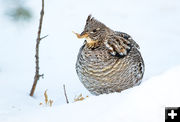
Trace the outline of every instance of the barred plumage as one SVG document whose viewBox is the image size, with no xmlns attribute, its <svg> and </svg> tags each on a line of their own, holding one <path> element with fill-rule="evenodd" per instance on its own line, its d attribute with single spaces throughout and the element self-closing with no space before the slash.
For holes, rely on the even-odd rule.
<svg viewBox="0 0 180 122">
<path fill-rule="evenodd" d="M 97 95 L 105 93 L 119 92 L 126 89 L 134 86 L 140 83 L 142 79 L 144 72 L 144 63 L 140 53 L 138 50 L 139 46 L 128 34 L 115 31 L 110 29 L 100 22 L 96 20 L 90 16 L 88 17 L 84 31 L 80 35 L 76 33 L 79 38 L 84 38 L 88 39 L 80 49 L 77 60 L 76 65 L 76 69 L 78 76 L 80 80 L 83 84 L 92 94 Z"/>
</svg>

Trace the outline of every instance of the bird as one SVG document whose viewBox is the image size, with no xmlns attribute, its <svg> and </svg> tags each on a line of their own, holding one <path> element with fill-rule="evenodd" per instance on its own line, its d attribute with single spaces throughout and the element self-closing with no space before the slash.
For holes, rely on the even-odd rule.
<svg viewBox="0 0 180 122">
<path fill-rule="evenodd" d="M 86 23 L 84 29 L 80 34 L 74 32 L 78 39 L 85 39 L 83 45 L 81 46 L 78 54 L 75 68 L 80 81 L 81 81 L 84 86 L 91 94 L 96 95 L 107 94 L 116 92 L 120 92 L 127 89 L 131 88 L 140 84 L 144 75 L 145 67 L 143 59 L 139 50 L 140 48 L 138 44 L 133 40 L 131 36 L 123 32 L 115 31 L 111 29 L 101 22 L 90 15 L 86 18 Z"/>
</svg>

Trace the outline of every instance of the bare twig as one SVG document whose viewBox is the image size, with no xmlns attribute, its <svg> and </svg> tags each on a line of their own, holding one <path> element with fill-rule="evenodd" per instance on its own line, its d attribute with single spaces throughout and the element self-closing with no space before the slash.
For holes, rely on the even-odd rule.
<svg viewBox="0 0 180 122">
<path fill-rule="evenodd" d="M 48 36 L 45 36 L 41 38 L 41 30 L 43 21 L 44 11 L 44 0 L 42 0 L 42 8 L 40 13 L 40 17 L 38 31 L 36 42 L 36 47 L 35 62 L 36 66 L 35 69 L 35 73 L 33 85 L 30 93 L 30 96 L 33 96 L 34 94 L 35 89 L 38 81 L 40 77 L 43 77 L 43 74 L 40 75 L 39 72 L 39 48 L 40 40 Z"/>
<path fill-rule="evenodd" d="M 66 103 L 68 104 L 69 103 L 66 91 L 65 86 L 63 83 L 64 94 L 66 99 Z"/>
<path fill-rule="evenodd" d="M 44 36 L 39 39 L 41 40 L 47 37 L 48 35 Z"/>
</svg>

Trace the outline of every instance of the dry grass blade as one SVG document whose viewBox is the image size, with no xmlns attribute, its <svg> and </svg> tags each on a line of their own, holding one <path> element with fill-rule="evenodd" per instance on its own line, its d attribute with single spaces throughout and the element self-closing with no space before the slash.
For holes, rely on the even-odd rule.
<svg viewBox="0 0 180 122">
<path fill-rule="evenodd" d="M 74 98 L 74 102 L 78 101 L 82 101 L 89 96 L 83 97 L 81 93 L 80 95 Z"/>
<path fill-rule="evenodd" d="M 49 100 L 49 104 L 51 108 L 52 107 L 53 101 L 54 100 Z"/>
<path fill-rule="evenodd" d="M 47 91 L 46 89 L 44 93 L 45 101 L 46 106 L 48 102 L 48 98 Z"/>
</svg>

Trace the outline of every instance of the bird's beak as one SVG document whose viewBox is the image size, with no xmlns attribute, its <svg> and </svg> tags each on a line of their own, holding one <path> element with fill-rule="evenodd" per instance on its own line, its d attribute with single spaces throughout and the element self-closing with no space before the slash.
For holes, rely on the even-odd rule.
<svg viewBox="0 0 180 122">
<path fill-rule="evenodd" d="M 77 38 L 82 39 L 80 38 L 85 38 L 87 42 L 87 46 L 90 48 L 96 47 L 94 46 L 96 45 L 98 41 L 97 40 L 93 40 L 90 38 L 89 37 L 87 32 L 84 31 L 80 34 L 73 32 L 77 37 Z"/>
<path fill-rule="evenodd" d="M 79 35 L 84 38 L 88 37 L 88 36 L 87 32 L 84 31 Z"/>
<path fill-rule="evenodd" d="M 77 38 L 81 39 L 82 38 L 87 38 L 88 36 L 87 32 L 84 31 L 80 34 L 73 32 L 77 37 Z"/>
</svg>

